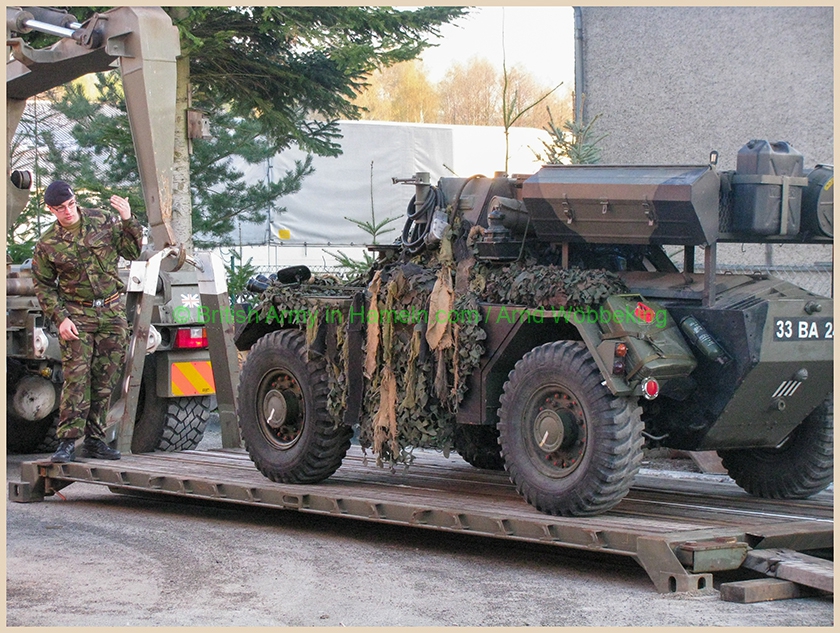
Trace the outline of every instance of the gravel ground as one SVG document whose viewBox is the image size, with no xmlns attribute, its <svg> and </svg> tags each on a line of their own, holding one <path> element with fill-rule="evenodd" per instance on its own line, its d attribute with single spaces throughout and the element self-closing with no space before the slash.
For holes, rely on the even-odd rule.
<svg viewBox="0 0 840 633">
<path fill-rule="evenodd" d="M 834 601 L 829 596 L 745 605 L 720 601 L 718 583 L 744 578 L 744 571 L 715 575 L 715 587 L 691 594 L 658 594 L 644 571 L 631 559 L 400 527 L 251 507 L 113 494 L 104 486 L 74 484 L 39 504 L 7 503 L 7 626 L 381 626 L 832 626 Z M 19 479 L 19 464 L 33 456 L 7 456 L 7 478 Z M 218 442 L 218 427 L 211 425 L 204 444 Z M 679 471 L 662 470 L 663 475 L 680 476 Z"/>
</svg>

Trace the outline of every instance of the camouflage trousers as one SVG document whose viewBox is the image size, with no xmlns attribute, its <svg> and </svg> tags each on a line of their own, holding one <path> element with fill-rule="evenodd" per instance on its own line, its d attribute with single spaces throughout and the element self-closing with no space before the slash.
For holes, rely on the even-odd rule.
<svg viewBox="0 0 840 633">
<path fill-rule="evenodd" d="M 123 313 L 116 310 L 106 310 L 99 314 L 86 310 L 84 315 L 72 315 L 71 318 L 78 328 L 79 340 L 60 341 L 64 382 L 61 394 L 59 420 L 56 436 L 60 439 L 75 439 L 84 436 L 104 438 L 106 417 L 112 395 L 123 370 L 124 357 L 129 339 L 129 327 Z"/>
</svg>

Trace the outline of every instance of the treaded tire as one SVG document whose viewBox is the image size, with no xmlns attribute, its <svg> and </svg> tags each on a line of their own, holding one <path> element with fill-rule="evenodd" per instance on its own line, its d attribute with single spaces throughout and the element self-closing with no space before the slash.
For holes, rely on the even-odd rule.
<svg viewBox="0 0 840 633">
<path fill-rule="evenodd" d="M 202 441 L 211 409 L 212 396 L 196 396 L 173 398 L 161 398 L 155 393 L 156 373 L 154 358 L 147 358 L 145 363 L 131 448 L 132 453 L 159 451 L 173 452 L 194 449 Z"/>
<path fill-rule="evenodd" d="M 602 383 L 601 373 L 584 344 L 572 341 L 560 341 L 539 346 L 526 354 L 515 366 L 504 386 L 499 413 L 500 443 L 506 470 L 517 489 L 531 505 L 545 513 L 567 516 L 589 516 L 602 513 L 617 505 L 627 493 L 640 466 L 642 457 L 642 434 L 641 409 L 633 399 L 614 397 Z"/>
<path fill-rule="evenodd" d="M 800 499 L 809 497 L 825 489 L 833 480 L 833 393 L 810 414 L 802 422 L 779 448 L 761 449 L 721 450 L 717 451 L 726 470 L 739 486 L 752 495 L 764 498 L 781 499 Z"/>
<path fill-rule="evenodd" d="M 51 422 L 44 435 L 44 436 L 35 449 L 34 452 L 39 453 L 51 453 L 57 450 L 59 442 L 57 435 L 57 428 L 59 420 L 59 415 L 57 411 L 51 415 Z"/>
<path fill-rule="evenodd" d="M 476 468 L 499 471 L 504 470 L 504 461 L 498 441 L 499 434 L 497 429 L 491 426 L 458 424 L 455 428 L 453 441 L 456 452 L 468 463 Z"/>
<path fill-rule="evenodd" d="M 338 469 L 350 445 L 352 429 L 331 419 L 326 405 L 329 387 L 325 361 L 308 359 L 304 332 L 297 330 L 280 330 L 264 335 L 250 350 L 241 373 L 238 395 L 238 418 L 245 446 L 254 464 L 265 476 L 273 481 L 288 483 L 316 483 L 329 477 Z"/>
<path fill-rule="evenodd" d="M 171 452 L 195 449 L 203 438 L 211 410 L 210 405 L 212 398 L 207 396 L 196 396 L 194 397 L 168 398 L 164 400 L 166 404 L 166 423 L 156 450 Z"/>
<path fill-rule="evenodd" d="M 25 454 L 39 452 L 39 447 L 47 436 L 57 414 L 52 414 L 41 420 L 35 421 L 29 421 L 7 411 L 6 419 L 7 435 L 7 452 Z"/>
</svg>

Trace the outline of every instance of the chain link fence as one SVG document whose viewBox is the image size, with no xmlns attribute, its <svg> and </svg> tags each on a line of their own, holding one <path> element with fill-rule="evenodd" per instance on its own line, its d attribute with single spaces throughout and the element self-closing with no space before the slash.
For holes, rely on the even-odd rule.
<svg viewBox="0 0 840 633">
<path fill-rule="evenodd" d="M 734 274 L 751 274 L 760 273 L 769 275 L 789 282 L 815 294 L 827 297 L 833 297 L 833 268 L 831 263 L 827 262 L 823 263 L 819 262 L 809 265 L 771 265 L 720 264 L 716 267 L 719 273 L 727 272 Z M 702 266 L 697 270 L 702 272 Z"/>
<path fill-rule="evenodd" d="M 831 245 L 797 244 L 729 244 L 718 244 L 717 263 L 716 267 L 719 274 L 726 273 L 743 275 L 764 274 L 786 281 L 820 296 L 833 297 L 833 254 Z M 681 271 L 684 261 L 683 247 L 671 249 L 667 254 Z M 704 272 L 704 257 L 702 248 L 698 248 L 694 260 L 695 272 Z"/>
<path fill-rule="evenodd" d="M 717 268 L 719 273 L 743 274 L 766 274 L 789 282 L 820 296 L 833 297 L 833 267 L 831 262 L 816 262 L 808 265 L 768 265 L 732 264 L 719 264 Z M 318 275 L 333 275 L 340 276 L 346 271 L 339 266 L 309 266 L 312 273 Z M 277 272 L 278 266 L 262 266 L 257 268 L 259 274 L 269 275 Z M 697 272 L 703 272 L 702 264 L 696 268 Z"/>
<path fill-rule="evenodd" d="M 340 277 L 347 273 L 346 269 L 337 265 L 333 266 L 323 265 L 319 266 L 307 265 L 313 275 L 324 276 L 334 275 Z M 280 269 L 284 268 L 286 265 L 274 265 L 270 266 L 260 266 L 256 267 L 257 274 L 261 274 L 267 276 L 274 274 Z"/>
</svg>

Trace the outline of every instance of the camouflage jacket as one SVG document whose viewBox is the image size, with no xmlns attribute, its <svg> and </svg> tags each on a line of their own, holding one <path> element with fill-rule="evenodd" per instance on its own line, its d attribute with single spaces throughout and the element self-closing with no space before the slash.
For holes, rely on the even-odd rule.
<svg viewBox="0 0 840 633">
<path fill-rule="evenodd" d="M 42 236 L 36 245 L 32 262 L 32 269 L 37 297 L 44 314 L 58 326 L 65 318 L 86 314 L 80 302 L 91 302 L 97 299 L 106 299 L 125 289 L 118 273 L 119 256 L 131 260 L 139 258 L 143 228 L 133 216 L 128 220 L 121 221 L 118 216 L 95 209 L 80 209 L 81 225 L 79 232 L 68 231 L 57 221 Z"/>
</svg>

